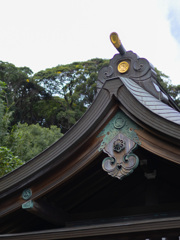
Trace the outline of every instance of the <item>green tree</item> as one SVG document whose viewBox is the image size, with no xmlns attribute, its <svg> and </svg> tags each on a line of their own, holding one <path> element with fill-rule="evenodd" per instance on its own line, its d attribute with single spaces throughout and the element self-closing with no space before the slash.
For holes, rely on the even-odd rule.
<svg viewBox="0 0 180 240">
<path fill-rule="evenodd" d="M 109 60 L 100 59 L 93 59 L 83 62 L 75 62 L 71 64 L 63 65 L 59 65 L 56 67 L 44 70 L 37 73 L 32 78 L 42 85 L 48 91 L 53 95 L 57 95 L 65 99 L 70 108 L 72 108 L 72 104 L 78 100 L 84 104 L 91 104 L 96 93 L 96 82 L 99 69 L 108 64 Z"/>
<path fill-rule="evenodd" d="M 19 122 L 23 123 L 27 122 L 29 124 L 36 123 L 39 121 L 35 114 L 34 108 L 37 101 L 50 97 L 48 93 L 46 93 L 45 89 L 36 83 L 32 78 L 32 70 L 27 67 L 17 67 L 10 63 L 0 61 L 0 80 L 5 83 L 7 87 L 6 87 L 4 95 L 4 102 L 6 106 L 9 111 L 13 112 L 13 117 L 11 125 L 13 125 Z"/>
<path fill-rule="evenodd" d="M 32 74 L 32 72 L 29 68 L 25 67 L 17 67 L 13 64 L 6 62 L 0 61 L 0 80 L 6 83 L 7 86 L 5 95 L 6 101 L 7 106 L 10 107 L 14 101 L 15 103 L 18 98 L 20 96 L 25 84 L 29 78 Z"/>
<path fill-rule="evenodd" d="M 0 177 L 1 177 L 17 168 L 23 164 L 24 164 L 24 161 L 20 160 L 17 156 L 14 156 L 12 152 L 6 147 L 2 147 L 1 145 L 0 150 Z"/>
<path fill-rule="evenodd" d="M 84 111 L 85 107 L 79 110 L 79 108 L 75 109 L 70 109 L 67 103 L 64 99 L 57 96 L 55 96 L 48 100 L 41 100 L 37 102 L 35 107 L 34 109 L 36 113 L 35 113 L 40 122 L 42 126 L 46 127 L 50 127 L 52 125 L 56 125 L 56 126 L 61 128 L 62 132 L 63 133 L 67 131 L 80 117 Z M 73 104 L 73 107 L 75 107 L 75 104 Z"/>
<path fill-rule="evenodd" d="M 163 88 L 172 98 L 178 107 L 180 108 L 180 85 L 175 85 L 171 84 L 171 81 L 167 75 L 163 73 L 159 70 L 156 67 L 155 70 L 157 74 L 157 79 L 160 84 Z"/>
<path fill-rule="evenodd" d="M 3 105 L 0 109 L 1 118 L 0 119 L 0 177 L 10 172 L 20 166 L 26 161 L 32 158 L 41 152 L 50 145 L 62 136 L 60 130 L 55 126 L 51 126 L 51 128 L 45 128 L 41 127 L 37 124 L 28 126 L 28 124 L 21 124 L 15 125 L 10 132 L 9 126 L 10 120 L 12 113 L 7 110 L 8 109 L 4 105 L 2 100 L 0 106 Z"/>
<path fill-rule="evenodd" d="M 0 143 L 1 143 L 3 135 L 4 135 L 4 129 L 3 124 L 4 126 L 3 118 L 5 110 L 5 107 L 3 99 L 3 95 L 5 86 L 6 86 L 4 82 L 0 81 Z"/>
<path fill-rule="evenodd" d="M 4 137 L 8 134 L 8 130 L 10 123 L 12 115 L 12 113 L 6 105 L 4 99 L 5 95 L 6 85 L 4 82 L 0 81 L 0 143 L 1 147 L 3 145 L 3 141 Z"/>
<path fill-rule="evenodd" d="M 56 117 L 56 121 L 60 125 L 66 130 L 70 128 L 82 115 L 86 110 L 87 106 L 91 104 L 96 94 L 96 85 L 97 75 L 100 68 L 108 64 L 109 60 L 97 59 L 93 59 L 85 62 L 75 62 L 71 64 L 62 65 L 36 73 L 33 78 L 36 82 L 46 89 L 51 95 L 56 96 L 56 98 L 53 98 L 54 104 L 58 102 L 60 106 L 57 113 Z"/>
<path fill-rule="evenodd" d="M 12 130 L 10 134 L 7 136 L 6 141 L 7 147 L 11 150 L 13 154 L 17 156 L 23 161 L 27 161 L 39 154 L 62 136 L 60 129 L 56 127 L 58 126 L 51 126 L 49 130 L 49 128 L 42 127 L 38 124 L 36 124 L 28 125 L 27 123 L 23 124 L 18 123 L 20 124 L 15 125 Z"/>
</svg>

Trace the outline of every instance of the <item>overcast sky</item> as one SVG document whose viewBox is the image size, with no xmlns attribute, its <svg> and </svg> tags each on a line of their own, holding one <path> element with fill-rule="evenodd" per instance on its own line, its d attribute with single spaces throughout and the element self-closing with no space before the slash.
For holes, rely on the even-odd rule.
<svg viewBox="0 0 180 240">
<path fill-rule="evenodd" d="M 24 66 L 31 68 L 34 73 L 44 69 L 54 67 L 58 65 L 87 60 L 98 57 L 108 59 L 112 58 L 116 51 L 110 42 L 109 37 L 111 32 L 116 31 L 118 34 L 126 50 L 131 50 L 136 53 L 141 57 L 147 58 L 154 66 L 169 76 L 173 84 L 180 84 L 180 0 L 0 0 L 0 60 L 10 62 L 19 67 Z"/>
</svg>

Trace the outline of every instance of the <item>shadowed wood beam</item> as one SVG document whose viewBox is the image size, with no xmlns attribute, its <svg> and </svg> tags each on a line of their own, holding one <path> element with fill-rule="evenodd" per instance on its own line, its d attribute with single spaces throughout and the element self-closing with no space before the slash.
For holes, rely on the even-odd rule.
<svg viewBox="0 0 180 240">
<path fill-rule="evenodd" d="M 58 208 L 54 206 L 50 203 L 43 200 L 38 201 L 34 201 L 30 200 L 22 204 L 22 208 L 35 215 L 39 217 L 48 222 L 61 227 L 65 226 L 65 220 L 67 216 L 67 215 L 63 210 Z"/>
<path fill-rule="evenodd" d="M 128 239 L 133 239 L 133 236 L 137 235 L 136 239 L 147 239 L 147 233 L 149 238 L 154 240 L 153 236 L 159 232 L 158 240 L 162 238 L 162 234 L 169 239 L 178 239 L 180 222 L 180 217 L 175 217 L 173 218 L 150 219 L 146 220 L 145 219 L 138 221 L 115 222 L 100 224 L 84 226 L 69 227 L 60 229 L 60 228 L 47 230 L 30 232 L 10 234 L 0 234 L 0 239 L 15 240 L 37 240 L 68 239 L 82 239 L 86 237 L 89 239 L 107 239 L 106 236 L 110 239 L 125 239 L 121 237 L 124 236 Z M 115 238 L 115 234 L 121 234 L 116 238 Z M 131 235 L 131 238 L 127 237 Z M 171 235 L 174 238 L 170 238 Z M 144 238 L 141 237 L 144 236 Z"/>
</svg>

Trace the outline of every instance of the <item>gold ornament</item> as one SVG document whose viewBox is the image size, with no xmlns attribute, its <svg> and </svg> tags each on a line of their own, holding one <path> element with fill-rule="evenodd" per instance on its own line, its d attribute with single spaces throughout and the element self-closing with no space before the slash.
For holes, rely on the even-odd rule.
<svg viewBox="0 0 180 240">
<path fill-rule="evenodd" d="M 125 61 L 123 61 L 119 63 L 117 68 L 120 73 L 124 73 L 128 71 L 129 67 L 129 63 Z"/>
</svg>

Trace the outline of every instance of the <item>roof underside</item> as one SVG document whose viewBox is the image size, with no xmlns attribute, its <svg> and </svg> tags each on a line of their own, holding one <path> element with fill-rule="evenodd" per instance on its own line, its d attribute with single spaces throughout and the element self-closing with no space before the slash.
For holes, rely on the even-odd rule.
<svg viewBox="0 0 180 240">
<path fill-rule="evenodd" d="M 180 194 L 178 190 L 180 182 L 179 168 L 180 160 L 180 113 L 152 95 L 128 77 L 119 77 L 115 76 L 106 80 L 93 103 L 85 114 L 65 135 L 49 148 L 23 166 L 4 177 L 0 181 L 0 232 L 5 233 L 10 232 L 15 233 L 26 232 L 26 234 L 4 235 L 5 239 L 42 239 L 60 239 L 80 237 L 91 237 L 101 235 L 121 234 L 159 230 L 168 229 L 176 231 L 180 222 Z M 128 120 L 124 131 L 121 129 L 117 130 L 132 142 L 129 132 L 133 132 L 138 138 L 136 150 L 132 152 L 139 157 L 140 163 L 134 173 L 121 181 L 110 176 L 102 169 L 102 160 L 108 156 L 100 147 L 109 143 L 112 139 L 105 141 L 105 136 L 101 134 L 118 112 Z M 31 189 L 32 195 L 30 199 L 34 205 L 33 209 L 24 210 L 21 205 L 25 202 L 21 193 L 26 189 Z M 111 132 L 107 132 L 107 138 L 111 137 Z M 143 225 L 144 217 L 147 221 Z M 39 232 L 30 233 L 35 230 Z M 157 215 L 153 216 L 155 211 Z"/>
<path fill-rule="evenodd" d="M 116 234 L 142 232 L 153 232 L 158 229 L 175 230 L 180 222 L 180 194 L 178 190 L 180 181 L 179 168 L 176 164 L 171 163 L 139 147 L 135 152 L 139 157 L 141 163 L 146 158 L 148 165 L 140 164 L 133 174 L 121 181 L 111 177 L 102 170 L 101 165 L 106 154 L 102 152 L 94 161 L 90 163 L 82 170 L 65 182 L 35 200 L 41 207 L 45 204 L 50 207 L 45 208 L 48 213 L 48 218 L 34 213 L 20 208 L 0 220 L 0 234 L 9 232 L 15 239 L 26 239 L 25 236 L 29 239 L 60 239 L 82 237 L 104 235 L 110 236 Z M 55 216 L 58 222 L 53 223 L 48 211 L 52 211 L 52 209 L 56 209 L 57 214 L 59 211 L 59 217 Z M 157 175 L 155 179 L 150 180 L 144 175 L 147 170 L 151 173 L 156 169 Z M 35 193 L 35 186 L 31 186 L 32 192 Z M 46 180 L 43 180 L 44 185 Z M 64 222 L 65 225 L 60 225 Z M 9 234 L 5 239 L 9 237 Z"/>
</svg>

